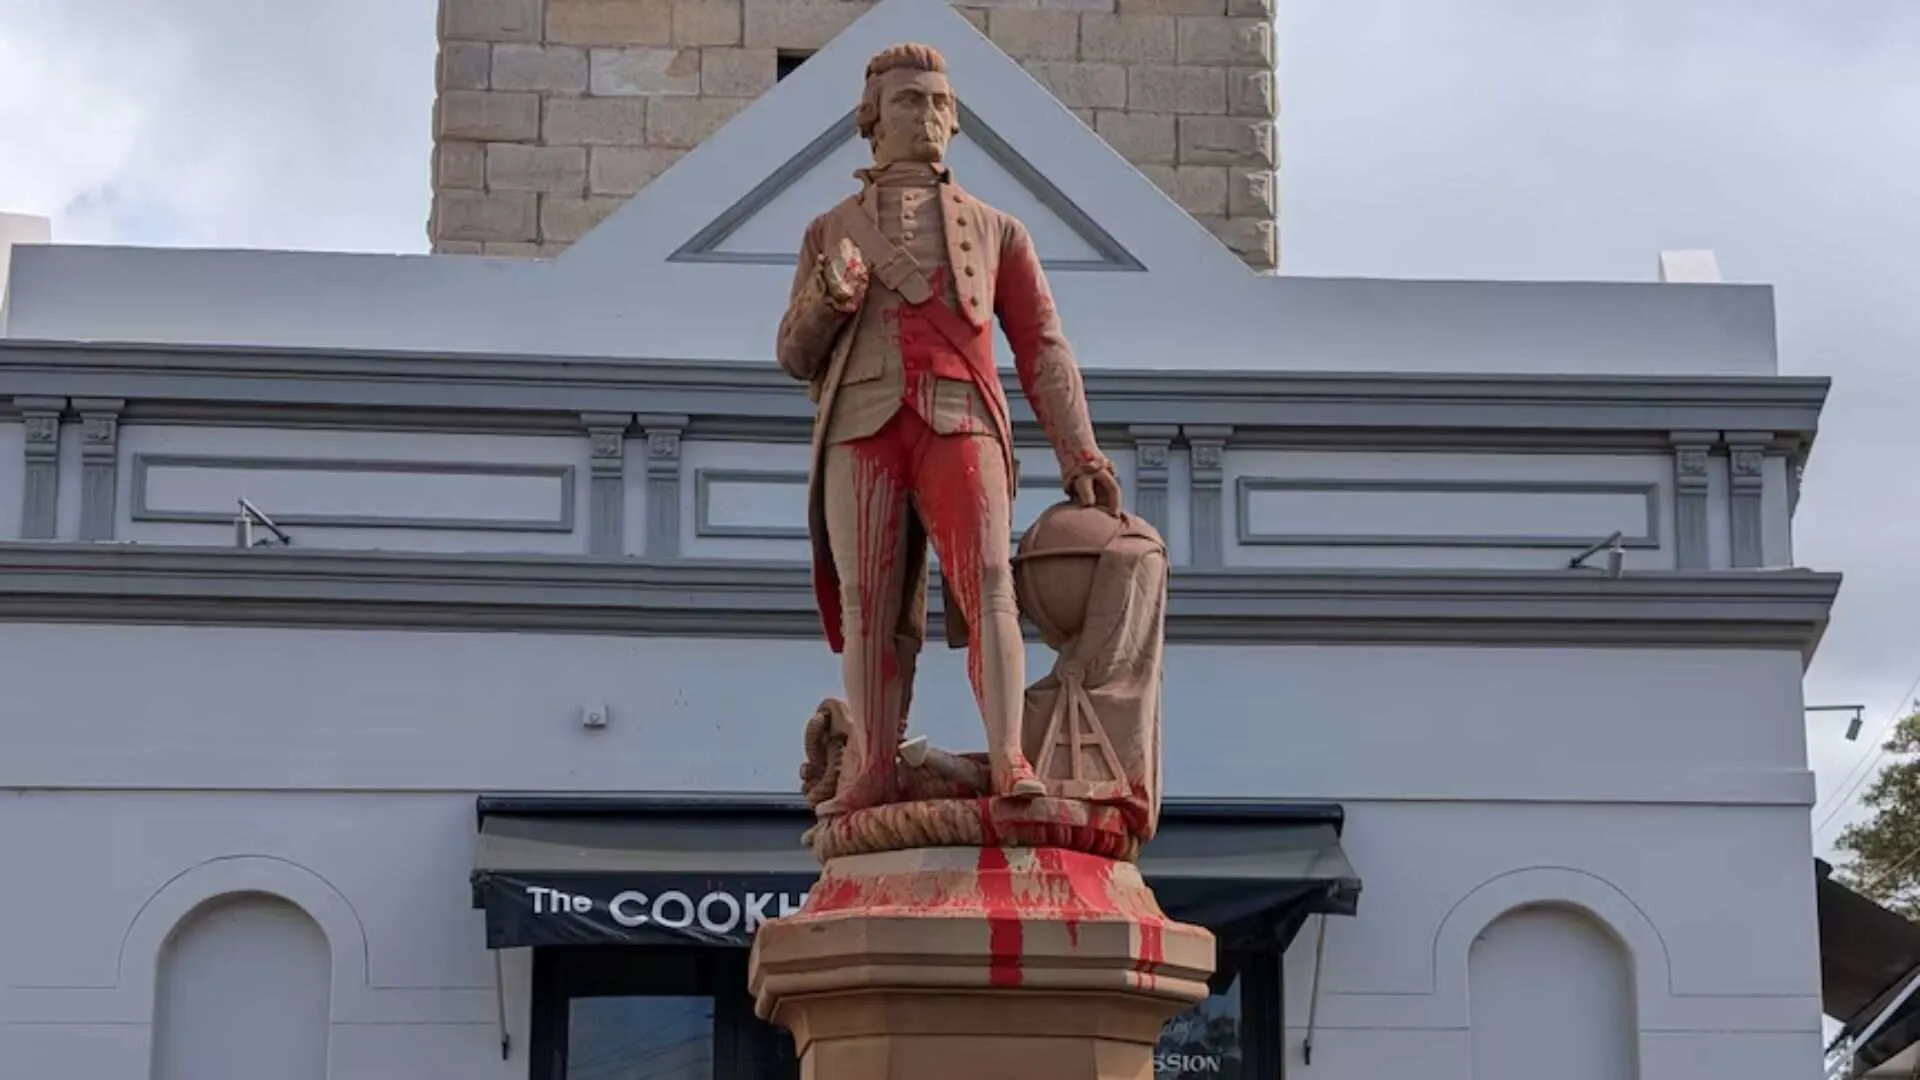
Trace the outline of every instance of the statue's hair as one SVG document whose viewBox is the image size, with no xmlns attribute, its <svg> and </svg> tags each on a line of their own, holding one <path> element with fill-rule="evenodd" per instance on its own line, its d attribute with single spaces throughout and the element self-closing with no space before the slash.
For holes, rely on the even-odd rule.
<svg viewBox="0 0 1920 1080">
<path fill-rule="evenodd" d="M 861 136 L 871 142 L 880 114 L 880 85 L 884 74 L 898 70 L 945 74 L 947 70 L 946 60 L 936 47 L 921 43 L 905 43 L 887 47 L 874 55 L 867 63 L 863 93 L 855 114 L 855 121 Z M 958 134 L 957 119 L 956 126 L 950 134 Z"/>
</svg>

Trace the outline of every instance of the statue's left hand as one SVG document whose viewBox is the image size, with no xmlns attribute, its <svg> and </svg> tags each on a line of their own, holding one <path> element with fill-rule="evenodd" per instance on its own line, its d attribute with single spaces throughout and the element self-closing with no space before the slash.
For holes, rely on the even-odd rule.
<svg viewBox="0 0 1920 1080">
<path fill-rule="evenodd" d="M 1079 474 L 1071 480 L 1069 492 L 1075 504 L 1085 507 L 1096 507 L 1116 516 L 1122 511 L 1122 491 L 1112 468 L 1108 466 Z"/>
</svg>

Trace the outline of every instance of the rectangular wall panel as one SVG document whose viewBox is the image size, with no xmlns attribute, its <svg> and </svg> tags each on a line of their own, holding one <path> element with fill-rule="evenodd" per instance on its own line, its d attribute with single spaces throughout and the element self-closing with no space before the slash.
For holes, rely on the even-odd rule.
<svg viewBox="0 0 1920 1080">
<path fill-rule="evenodd" d="M 681 496 L 683 515 L 683 552 L 695 558 L 807 559 L 807 449 L 806 445 L 689 440 L 683 450 L 690 480 Z M 1022 472 L 1011 515 L 1015 541 L 1045 509 L 1065 499 L 1052 453 L 1044 447 L 1021 446 L 1017 452 Z M 1106 451 L 1115 461 L 1124 485 L 1131 476 L 1132 451 L 1117 448 Z"/>
<path fill-rule="evenodd" d="M 1584 547 L 1619 530 L 1625 547 L 1658 547 L 1659 491 L 1656 484 L 1533 481 L 1297 480 L 1242 478 L 1237 486 L 1239 543 L 1254 545 Z"/>
<path fill-rule="evenodd" d="M 242 497 L 256 505 L 278 524 L 379 528 L 572 532 L 575 522 L 575 471 L 572 466 L 449 462 L 168 455 L 137 455 L 134 461 L 132 518 L 138 522 L 220 523 L 233 521 Z"/>
<path fill-rule="evenodd" d="M 700 539 L 774 539 L 803 540 L 807 537 L 806 512 L 807 478 L 806 472 L 712 468 L 694 470 L 695 498 L 694 535 Z"/>
<path fill-rule="evenodd" d="M 1289 450 L 1230 447 L 1225 461 L 1227 566 L 1567 570 L 1570 557 L 1618 532 L 1629 571 L 1674 569 L 1675 467 L 1672 453 L 1594 454 L 1411 449 L 1401 450 Z M 1598 554 L 1585 564 L 1599 570 L 1606 562 Z"/>
</svg>

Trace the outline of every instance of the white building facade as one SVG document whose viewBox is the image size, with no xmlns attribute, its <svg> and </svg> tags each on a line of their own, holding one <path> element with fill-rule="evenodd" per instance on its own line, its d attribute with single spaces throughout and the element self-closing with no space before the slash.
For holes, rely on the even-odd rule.
<svg viewBox="0 0 1920 1080">
<path fill-rule="evenodd" d="M 1164 1044 L 1159 1076 L 1804 1080 L 1820 1067 L 1820 980 L 1801 681 L 1840 581 L 1794 563 L 1792 508 L 1828 386 L 1778 374 L 1771 291 L 1763 286 L 1314 280 L 1257 275 L 944 3 L 887 0 L 555 260 L 23 246 L 14 252 L 0 374 L 0 860 L 0 1075 L 564 1080 L 794 1076 L 788 1045 L 748 1015 L 741 936 L 805 892 L 796 778 L 803 720 L 839 679 L 810 605 L 803 506 L 809 402 L 769 356 L 802 225 L 849 186 L 862 152 L 846 119 L 866 56 L 899 39 L 939 45 L 969 108 L 953 168 L 972 192 L 1026 219 L 1046 260 L 1104 449 L 1175 555 L 1165 690 L 1168 833 L 1146 853 L 1148 874 L 1206 886 L 1192 909 L 1235 929 L 1229 986 Z M 630 940 L 586 928 L 529 944 L 498 880 L 619 905 Z M 979 744 L 958 654 L 925 655 L 914 725 L 944 746 Z M 1019 525 L 1057 498 L 1048 453 L 1015 391 L 1025 475 Z"/>
</svg>

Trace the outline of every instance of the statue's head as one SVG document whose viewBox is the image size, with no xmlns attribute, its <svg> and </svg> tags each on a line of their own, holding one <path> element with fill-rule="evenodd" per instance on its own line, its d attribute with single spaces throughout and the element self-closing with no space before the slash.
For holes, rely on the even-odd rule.
<svg viewBox="0 0 1920 1080">
<path fill-rule="evenodd" d="M 957 99 L 948 84 L 945 60 L 938 50 L 926 44 L 909 43 L 892 46 L 876 54 L 868 63 L 864 91 L 855 115 L 859 133 L 869 141 L 876 166 L 905 161 L 933 163 L 943 161 L 951 138 L 959 132 Z"/>
</svg>

